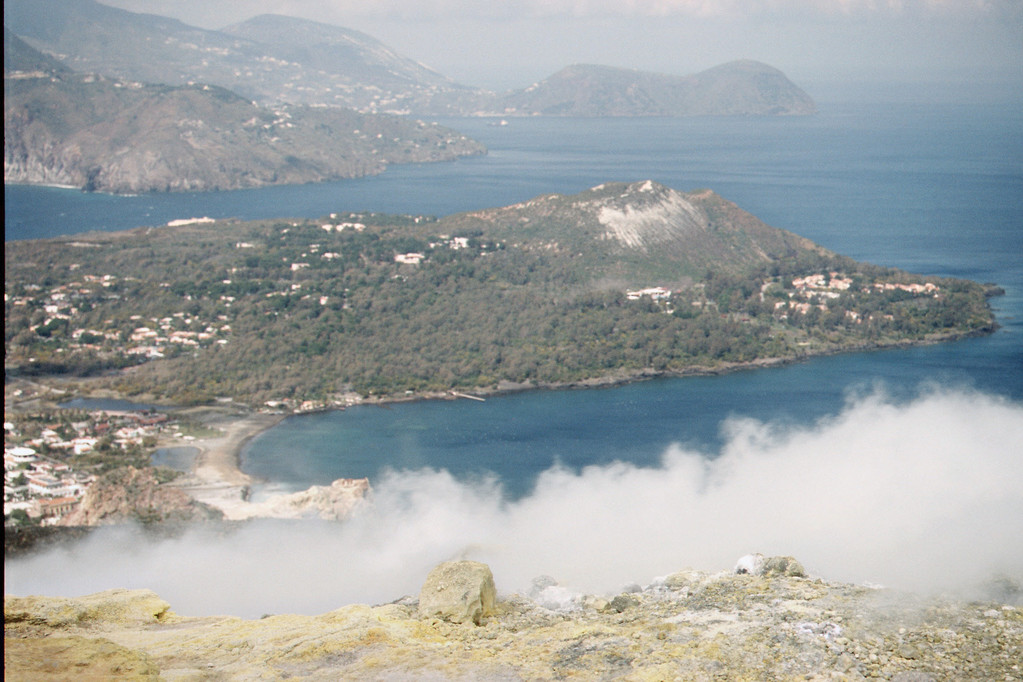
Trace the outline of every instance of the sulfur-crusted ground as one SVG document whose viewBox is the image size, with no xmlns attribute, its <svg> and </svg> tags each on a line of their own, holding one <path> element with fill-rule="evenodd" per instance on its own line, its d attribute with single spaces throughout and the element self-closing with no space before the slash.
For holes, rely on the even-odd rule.
<svg viewBox="0 0 1023 682">
<path fill-rule="evenodd" d="M 497 612 L 477 627 L 419 618 L 414 599 L 381 606 L 348 606 L 320 616 L 276 615 L 253 621 L 229 617 L 187 618 L 174 615 L 159 597 L 146 591 L 114 591 L 77 599 L 5 597 L 5 680 L 108 679 L 221 680 L 277 679 L 440 680 L 838 680 L 881 679 L 902 682 L 1023 679 L 1023 609 L 998 603 L 938 600 L 813 579 L 683 571 L 645 588 L 610 598 L 572 597 L 555 586 L 539 585 L 533 599 L 513 594 L 498 601 Z"/>
</svg>

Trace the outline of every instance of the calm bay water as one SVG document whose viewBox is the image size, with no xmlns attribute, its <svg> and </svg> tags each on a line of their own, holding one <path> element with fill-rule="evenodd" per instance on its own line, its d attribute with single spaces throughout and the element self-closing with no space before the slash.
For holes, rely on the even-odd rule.
<svg viewBox="0 0 1023 682">
<path fill-rule="evenodd" d="M 243 454 L 244 469 L 276 486 L 295 489 L 344 477 L 380 477 L 386 468 L 439 468 L 463 477 L 497 475 L 512 498 L 527 494 L 538 473 L 558 463 L 572 469 L 619 460 L 652 467 L 674 443 L 715 456 L 725 439 L 721 428 L 729 418 L 752 418 L 779 426 L 805 426 L 840 412 L 850 397 L 882 387 L 897 399 L 908 399 L 935 385 L 974 389 L 1021 401 L 1023 391 L 1023 112 L 1013 104 L 824 104 L 818 117 L 769 119 L 514 120 L 500 128 L 478 119 L 441 120 L 486 143 L 490 155 L 451 163 L 395 168 L 380 176 L 345 182 L 192 195 L 102 196 L 49 188 L 5 187 L 7 240 L 159 224 L 181 217 L 318 217 L 334 211 L 363 210 L 440 215 L 521 201 L 546 192 L 574 193 L 605 181 L 652 179 L 680 189 L 711 188 L 773 225 L 793 231 L 853 258 L 929 274 L 959 276 L 1001 284 L 1008 294 L 994 301 L 1002 329 L 993 336 L 922 348 L 820 358 L 783 368 L 742 372 L 726 376 L 651 381 L 613 389 L 525 393 L 476 401 L 426 402 L 293 417 L 251 442 Z"/>
</svg>

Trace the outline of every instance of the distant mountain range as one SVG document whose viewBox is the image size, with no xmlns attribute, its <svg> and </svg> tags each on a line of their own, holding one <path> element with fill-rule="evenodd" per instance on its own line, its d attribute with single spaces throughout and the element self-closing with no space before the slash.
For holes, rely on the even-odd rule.
<svg viewBox="0 0 1023 682">
<path fill-rule="evenodd" d="M 397 116 L 365 114 L 342 108 L 292 105 L 264 108 L 222 87 L 200 84 L 174 86 L 158 85 L 79 73 L 36 51 L 5 29 L 4 130 L 4 182 L 64 185 L 111 192 L 184 191 L 231 189 L 355 177 L 382 172 L 389 164 L 448 160 L 487 151 L 482 145 L 450 129 Z"/>
<path fill-rule="evenodd" d="M 389 114 L 531 116 L 684 116 L 809 114 L 815 110 L 813 101 L 775 68 L 753 61 L 732 62 L 692 76 L 674 76 L 592 65 L 571 66 L 528 88 L 501 94 L 461 85 L 359 32 L 295 18 L 267 14 L 214 32 L 171 19 L 112 8 L 90 0 L 8 0 L 4 5 L 5 87 L 4 182 L 66 185 L 111 192 L 188 191 L 239 188 L 353 177 L 380 172 L 389 164 L 445 160 L 486 152 L 482 145 L 450 130 Z"/>
<path fill-rule="evenodd" d="M 674 76 L 596 66 L 571 66 L 528 88 L 501 94 L 462 85 L 398 53 L 373 38 L 352 30 L 291 17 L 262 15 L 218 31 L 199 29 L 172 19 L 111 8 L 90 0 L 9 0 L 4 3 L 4 27 L 75 70 L 125 80 L 176 85 L 201 83 L 221 86 L 263 104 L 296 103 L 341 106 L 367 113 L 381 112 L 422 115 L 469 115 L 656 116 L 809 114 L 816 110 L 810 97 L 773 67 L 750 61 L 734 62 L 691 76 Z"/>
</svg>

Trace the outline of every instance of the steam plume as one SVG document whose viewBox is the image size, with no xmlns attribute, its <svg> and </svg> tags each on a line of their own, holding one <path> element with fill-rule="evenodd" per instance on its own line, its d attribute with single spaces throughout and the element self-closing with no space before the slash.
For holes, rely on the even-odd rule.
<svg viewBox="0 0 1023 682">
<path fill-rule="evenodd" d="M 548 573 L 573 590 L 605 593 L 687 567 L 723 571 L 748 552 L 795 555 L 811 573 L 829 579 L 929 590 L 970 587 L 999 572 L 1023 579 L 1023 405 L 971 391 L 934 390 L 908 403 L 896 404 L 879 393 L 857 399 L 836 416 L 807 427 L 784 427 L 741 419 L 725 422 L 726 443 L 716 458 L 675 447 L 665 453 L 660 467 L 644 468 L 623 464 L 587 468 L 578 474 L 557 468 L 541 475 L 531 496 L 504 503 L 497 480 L 461 482 L 443 470 L 397 471 L 374 483 L 373 504 L 348 523 L 259 521 L 227 534 L 199 528 L 175 539 L 143 539 L 132 529 L 102 529 L 80 544 L 5 563 L 5 593 L 72 596 L 115 587 L 152 588 L 184 616 L 223 613 L 252 617 L 271 612 L 321 613 L 348 603 L 382 603 L 417 592 L 431 565 L 461 555 L 490 563 L 500 591 L 526 590 L 535 576 Z"/>
</svg>

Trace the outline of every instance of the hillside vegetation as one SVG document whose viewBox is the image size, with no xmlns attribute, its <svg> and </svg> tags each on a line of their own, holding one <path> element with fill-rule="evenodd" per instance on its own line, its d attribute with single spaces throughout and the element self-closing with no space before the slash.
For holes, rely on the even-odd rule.
<svg viewBox="0 0 1023 682">
<path fill-rule="evenodd" d="M 268 401 L 332 403 L 349 391 L 364 396 L 421 395 L 437 391 L 625 379 L 649 374 L 721 371 L 735 366 L 837 351 L 936 340 L 994 329 L 984 286 L 966 281 L 924 277 L 856 262 L 830 252 L 797 235 L 769 227 L 713 192 L 682 193 L 651 182 L 603 185 L 574 196 L 546 195 L 519 205 L 441 218 L 340 213 L 318 220 L 199 224 L 7 244 L 5 322 L 8 375 L 58 372 L 82 376 L 131 367 L 103 380 L 121 391 L 195 403 L 226 395 L 255 405 Z"/>
</svg>

